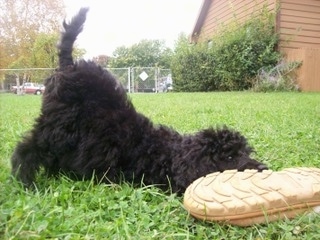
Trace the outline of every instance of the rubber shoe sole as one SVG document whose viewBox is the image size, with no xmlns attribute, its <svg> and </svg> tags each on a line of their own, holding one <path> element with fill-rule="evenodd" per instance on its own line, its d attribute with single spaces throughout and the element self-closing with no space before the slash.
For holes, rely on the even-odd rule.
<svg viewBox="0 0 320 240">
<path fill-rule="evenodd" d="M 308 211 L 320 211 L 320 168 L 312 168 L 300 167 L 298 168 L 288 168 L 278 172 L 267 170 L 260 172 L 256 170 L 245 170 L 243 173 L 236 170 L 228 170 L 221 173 L 219 172 L 213 173 L 195 180 L 185 191 L 184 200 L 184 205 L 187 211 L 194 217 L 202 220 L 224 222 L 234 225 L 242 226 L 246 226 L 274 221 L 285 218 L 293 218 Z"/>
</svg>

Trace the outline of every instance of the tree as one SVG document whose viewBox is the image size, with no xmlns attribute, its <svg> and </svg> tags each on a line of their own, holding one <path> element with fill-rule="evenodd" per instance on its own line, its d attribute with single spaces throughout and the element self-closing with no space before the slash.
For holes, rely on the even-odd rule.
<svg viewBox="0 0 320 240">
<path fill-rule="evenodd" d="M 8 68 L 13 65 L 23 67 L 30 67 L 30 61 L 34 56 L 35 45 L 39 43 L 40 39 L 45 37 L 38 35 L 41 33 L 45 34 L 59 32 L 61 24 L 61 20 L 65 14 L 63 3 L 61 0 L 8 0 L 0 2 L 0 68 Z"/>
<path fill-rule="evenodd" d="M 170 48 L 166 47 L 164 41 L 156 40 L 141 40 L 139 43 L 135 44 L 130 47 L 121 46 L 116 49 L 113 53 L 113 57 L 110 63 L 110 67 L 118 68 L 121 67 L 156 67 L 169 68 L 170 64 L 170 59 L 172 55 L 172 51 Z"/>
<path fill-rule="evenodd" d="M 92 60 L 99 65 L 103 67 L 107 67 L 108 65 L 109 57 L 106 55 L 101 55 L 94 57 Z"/>
</svg>

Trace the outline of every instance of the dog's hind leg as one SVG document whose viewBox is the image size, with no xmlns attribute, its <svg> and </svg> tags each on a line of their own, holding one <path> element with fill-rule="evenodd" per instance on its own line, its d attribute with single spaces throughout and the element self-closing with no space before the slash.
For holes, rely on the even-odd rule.
<svg viewBox="0 0 320 240">
<path fill-rule="evenodd" d="M 23 183 L 25 187 L 29 187 L 33 184 L 35 176 L 35 175 L 39 170 L 40 161 L 38 160 L 40 159 L 37 152 L 36 147 L 31 138 L 27 137 L 22 142 L 18 143 L 18 144 L 13 154 L 11 159 L 12 169 L 12 175 L 14 176 Z"/>
</svg>

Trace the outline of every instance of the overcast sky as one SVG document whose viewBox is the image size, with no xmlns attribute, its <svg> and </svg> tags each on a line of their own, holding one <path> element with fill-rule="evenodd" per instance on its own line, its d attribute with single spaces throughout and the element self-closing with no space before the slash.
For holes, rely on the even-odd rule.
<svg viewBox="0 0 320 240">
<path fill-rule="evenodd" d="M 83 48 L 87 51 L 86 58 L 90 58 L 102 54 L 111 55 L 115 48 L 124 45 L 128 47 L 137 42 L 143 39 L 154 39 L 165 40 L 168 47 L 173 47 L 174 43 L 177 39 L 179 34 L 183 32 L 189 35 L 192 31 L 201 7 L 202 0 L 64 0 L 67 10 L 68 17 L 70 17 L 78 11 L 81 6 L 90 6 L 84 30 L 79 36 L 77 42 L 78 47 Z"/>
</svg>

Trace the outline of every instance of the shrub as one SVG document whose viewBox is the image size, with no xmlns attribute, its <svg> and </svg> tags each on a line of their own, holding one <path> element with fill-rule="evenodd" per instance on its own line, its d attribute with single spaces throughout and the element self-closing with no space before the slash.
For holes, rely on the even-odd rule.
<svg viewBox="0 0 320 240">
<path fill-rule="evenodd" d="M 301 66 L 302 62 L 300 61 L 287 62 L 283 60 L 274 67 L 270 69 L 265 68 L 261 68 L 258 72 L 255 83 L 254 84 L 252 90 L 258 92 L 281 91 L 298 91 L 299 87 L 296 83 L 295 78 L 296 80 L 296 74 L 295 70 Z"/>
<path fill-rule="evenodd" d="M 275 48 L 278 41 L 278 37 L 274 30 L 274 14 L 270 13 L 263 9 L 261 15 L 257 17 L 253 17 L 245 23 L 241 25 L 235 22 L 221 28 L 218 34 L 211 38 L 210 42 L 210 46 L 206 43 L 200 43 L 193 45 L 188 44 L 187 39 L 182 36 L 177 43 L 171 67 L 175 83 L 175 90 L 180 91 L 187 91 L 242 90 L 251 88 L 258 72 L 263 67 L 271 68 L 276 65 L 281 57 Z"/>
<path fill-rule="evenodd" d="M 179 42 L 176 49 L 172 62 L 172 67 L 171 69 L 174 76 L 174 87 L 175 91 L 185 91 L 189 92 L 196 91 L 202 91 L 215 90 L 215 84 L 212 80 L 214 79 L 212 69 L 213 64 L 214 66 L 214 58 L 212 57 L 212 53 L 207 52 L 205 44 L 200 44 L 193 46 L 189 44 L 187 38 L 184 36 L 180 36 Z"/>
</svg>

